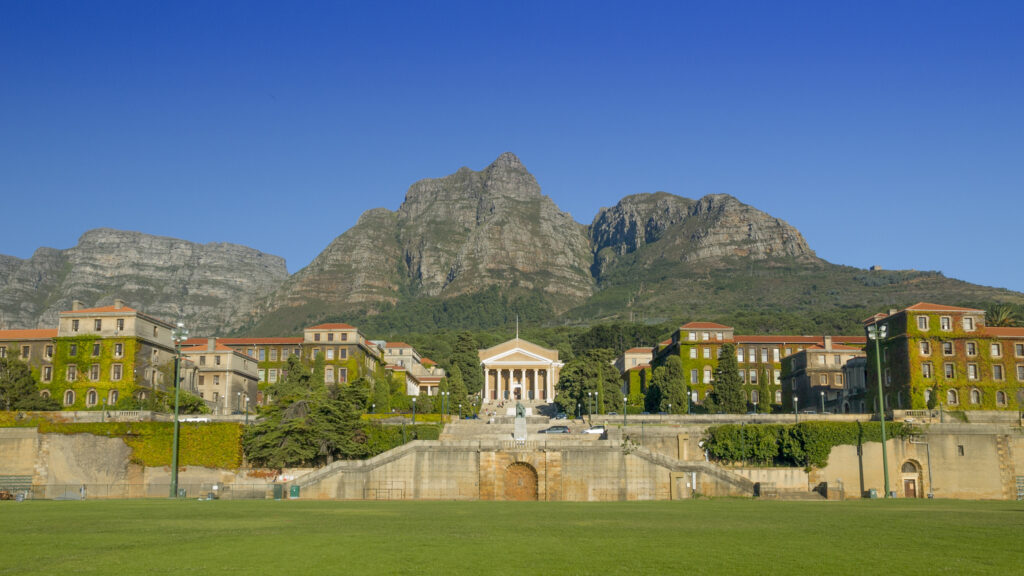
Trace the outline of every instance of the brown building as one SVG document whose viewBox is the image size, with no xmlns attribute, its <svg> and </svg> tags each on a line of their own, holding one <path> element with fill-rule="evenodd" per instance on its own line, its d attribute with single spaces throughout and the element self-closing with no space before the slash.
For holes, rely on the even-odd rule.
<svg viewBox="0 0 1024 576">
<path fill-rule="evenodd" d="M 214 338 L 208 338 L 205 345 L 184 347 L 181 351 L 183 361 L 187 362 L 182 371 L 182 381 L 189 384 L 182 388 L 191 388 L 210 405 L 216 414 L 228 414 L 244 412 L 254 406 L 257 400 L 257 363 L 255 359 L 233 348 L 220 343 Z"/>
<path fill-rule="evenodd" d="M 863 384 L 864 376 L 854 377 L 850 383 L 850 372 L 857 367 L 863 370 L 865 354 L 862 348 L 833 343 L 832 338 L 825 336 L 823 345 L 814 344 L 782 359 L 782 380 L 783 410 L 793 410 L 793 395 L 797 397 L 796 407 L 802 411 L 849 413 L 858 410 L 862 403 L 863 388 L 851 388 L 858 383 Z"/>
<path fill-rule="evenodd" d="M 59 332 L 55 329 L 26 329 L 24 330 L 0 330 L 0 358 L 16 358 L 28 364 L 37 381 L 52 381 L 53 369 L 52 365 L 55 349 L 54 340 Z"/>
</svg>

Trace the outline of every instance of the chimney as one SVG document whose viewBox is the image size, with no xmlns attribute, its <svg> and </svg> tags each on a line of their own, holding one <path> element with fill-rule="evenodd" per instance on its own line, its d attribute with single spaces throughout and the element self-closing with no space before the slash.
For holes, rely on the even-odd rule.
<svg viewBox="0 0 1024 576">
<path fill-rule="evenodd" d="M 76 311 L 84 308 L 84 304 L 81 301 L 77 300 L 73 300 L 72 303 L 72 311 Z"/>
<path fill-rule="evenodd" d="M 827 335 L 823 337 L 824 345 L 825 349 L 830 350 L 832 347 L 832 337 Z"/>
<path fill-rule="evenodd" d="M 891 316 L 897 314 L 898 310 L 893 308 L 892 308 L 890 310 L 889 308 L 888 315 Z"/>
<path fill-rule="evenodd" d="M 207 347 L 208 351 L 214 351 L 216 347 L 216 338 L 214 337 L 208 337 L 207 340 Z"/>
<path fill-rule="evenodd" d="M 115 299 L 114 302 L 114 308 L 118 310 L 124 308 L 125 304 L 123 300 L 121 299 Z"/>
</svg>

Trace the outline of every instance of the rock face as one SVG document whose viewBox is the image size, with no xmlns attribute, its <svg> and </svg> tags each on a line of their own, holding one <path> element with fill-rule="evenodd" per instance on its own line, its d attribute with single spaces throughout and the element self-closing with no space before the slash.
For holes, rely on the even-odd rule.
<svg viewBox="0 0 1024 576">
<path fill-rule="evenodd" d="M 238 328 L 250 313 L 257 300 L 277 288 L 288 277 L 284 259 L 238 245 L 215 243 L 202 245 L 175 239 L 107 229 L 96 229 L 85 233 L 75 247 L 65 250 L 41 248 L 28 260 L 6 258 L 0 261 L 0 309 L 4 328 L 52 327 L 56 325 L 58 312 L 71 309 L 72 300 L 80 300 L 90 306 L 110 305 L 115 298 L 122 298 L 130 306 L 167 321 L 182 318 L 193 333 L 210 333 Z"/>
<path fill-rule="evenodd" d="M 313 316 L 357 310 L 372 312 L 384 306 L 419 297 L 452 297 L 485 289 L 492 286 L 541 293 L 561 309 L 584 301 L 595 288 L 589 269 L 592 256 L 585 228 L 559 209 L 550 198 L 543 196 L 536 181 L 514 154 L 504 153 L 482 172 L 463 168 L 448 177 L 421 180 L 412 185 L 396 213 L 381 208 L 366 212 L 355 226 L 334 240 L 309 266 L 294 275 L 266 303 L 257 316 L 281 315 L 305 306 Z"/>
</svg>

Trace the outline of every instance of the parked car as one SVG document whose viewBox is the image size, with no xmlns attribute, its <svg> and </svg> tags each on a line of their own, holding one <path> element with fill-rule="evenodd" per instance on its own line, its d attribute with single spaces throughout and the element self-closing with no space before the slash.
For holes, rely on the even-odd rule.
<svg viewBox="0 0 1024 576">
<path fill-rule="evenodd" d="M 570 432 L 568 426 L 560 425 L 556 425 L 539 431 L 538 434 L 569 434 Z"/>
<path fill-rule="evenodd" d="M 600 435 L 606 432 L 606 425 L 596 425 L 582 431 L 582 433 L 587 434 L 596 434 Z"/>
<path fill-rule="evenodd" d="M 567 414 L 563 412 L 560 412 L 555 415 L 555 419 L 558 420 L 563 420 L 567 419 Z"/>
</svg>

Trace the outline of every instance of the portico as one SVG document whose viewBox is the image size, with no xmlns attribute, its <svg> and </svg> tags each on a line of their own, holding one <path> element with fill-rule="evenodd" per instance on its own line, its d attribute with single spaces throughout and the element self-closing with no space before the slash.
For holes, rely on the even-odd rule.
<svg viewBox="0 0 1024 576">
<path fill-rule="evenodd" d="M 483 403 L 496 402 L 507 400 L 519 400 L 546 403 L 552 402 L 554 398 L 554 390 L 562 363 L 558 361 L 558 351 L 546 349 L 522 339 L 517 338 L 488 349 L 478 351 L 484 376 Z"/>
</svg>

